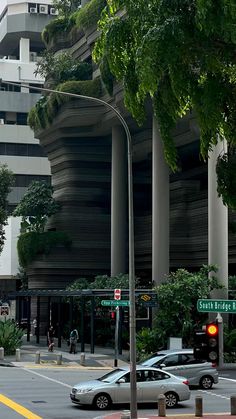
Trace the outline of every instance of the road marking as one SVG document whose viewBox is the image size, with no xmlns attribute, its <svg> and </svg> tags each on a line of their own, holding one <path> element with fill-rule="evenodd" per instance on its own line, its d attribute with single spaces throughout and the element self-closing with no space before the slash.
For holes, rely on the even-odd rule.
<svg viewBox="0 0 236 419">
<path fill-rule="evenodd" d="M 42 419 L 41 417 L 33 413 L 19 404 L 10 399 L 5 396 L 1 394 L 0 395 L 0 402 L 7 406 L 13 410 L 14 410 L 22 416 L 28 419 Z"/>
<path fill-rule="evenodd" d="M 230 398 L 231 397 L 224 396 L 207 390 L 199 390 L 199 392 L 201 392 L 205 394 L 211 395 L 212 396 L 216 396 L 216 397 L 229 400 Z"/>
<path fill-rule="evenodd" d="M 236 379 L 232 379 L 224 377 L 218 377 L 222 380 L 227 380 L 233 382 L 235 382 L 236 384 Z"/>
<path fill-rule="evenodd" d="M 72 387 L 72 386 L 55 379 L 51 378 L 48 377 L 35 371 L 25 368 L 23 368 L 21 369 L 32 374 L 36 375 L 49 381 L 51 381 L 57 384 L 59 384 L 63 386 L 71 389 Z"/>
</svg>

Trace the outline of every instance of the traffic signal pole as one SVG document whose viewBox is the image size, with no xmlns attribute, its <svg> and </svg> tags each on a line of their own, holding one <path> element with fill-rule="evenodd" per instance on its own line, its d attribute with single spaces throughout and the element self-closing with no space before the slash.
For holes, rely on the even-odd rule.
<svg viewBox="0 0 236 419">
<path fill-rule="evenodd" d="M 224 349 L 223 332 L 223 319 L 220 313 L 218 313 L 216 319 L 218 324 L 219 336 L 219 368 L 222 368 L 223 366 L 224 361 L 223 356 Z"/>
</svg>

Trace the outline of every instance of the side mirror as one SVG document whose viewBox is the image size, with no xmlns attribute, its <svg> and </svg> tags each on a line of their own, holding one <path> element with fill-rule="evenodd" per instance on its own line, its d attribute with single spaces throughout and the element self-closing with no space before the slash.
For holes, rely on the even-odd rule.
<svg viewBox="0 0 236 419">
<path fill-rule="evenodd" d="M 124 378 L 120 378 L 117 382 L 118 384 L 125 383 L 126 383 L 126 382 Z"/>
<path fill-rule="evenodd" d="M 161 369 L 166 367 L 166 364 L 160 364 L 159 367 Z"/>
</svg>

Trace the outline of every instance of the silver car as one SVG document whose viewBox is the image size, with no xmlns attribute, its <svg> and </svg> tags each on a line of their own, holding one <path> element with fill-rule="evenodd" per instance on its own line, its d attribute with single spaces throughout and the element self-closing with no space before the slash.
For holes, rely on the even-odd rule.
<svg viewBox="0 0 236 419">
<path fill-rule="evenodd" d="M 213 363 L 202 360 L 195 360 L 193 353 L 193 349 L 184 349 L 180 350 L 164 350 L 157 352 L 141 363 L 141 365 L 146 366 L 153 366 L 172 373 L 179 376 L 183 376 L 187 378 L 190 386 L 199 386 L 204 389 L 210 389 L 212 385 L 218 383 L 218 373 L 215 364 Z"/>
<path fill-rule="evenodd" d="M 96 408 L 101 410 L 109 408 L 112 403 L 130 403 L 130 369 L 127 367 L 123 368 L 118 368 L 106 374 L 100 378 L 90 381 L 82 382 L 74 386 L 71 391 L 70 396 L 72 402 L 81 405 L 92 405 Z M 137 400 L 139 403 L 156 402 L 160 394 L 164 394 L 166 398 L 166 407 L 175 407 L 179 401 L 189 400 L 190 396 L 188 381 L 182 377 L 177 377 L 171 374 L 156 368 L 137 366 L 136 379 L 137 377 Z"/>
</svg>

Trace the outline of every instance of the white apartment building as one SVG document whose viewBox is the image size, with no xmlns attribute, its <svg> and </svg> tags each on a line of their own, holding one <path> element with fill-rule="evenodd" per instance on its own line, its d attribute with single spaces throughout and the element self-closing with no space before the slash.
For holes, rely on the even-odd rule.
<svg viewBox="0 0 236 419">
<path fill-rule="evenodd" d="M 34 74 L 39 55 L 44 47 L 41 37 L 41 32 L 56 12 L 51 0 L 42 0 L 38 2 L 23 0 L 0 0 L 0 76 L 1 80 L 17 82 L 19 86 L 11 86 L 3 82 L 0 87 L 0 162 L 7 165 L 15 173 L 15 184 L 9 196 L 9 202 L 10 208 L 14 208 L 21 199 L 32 180 L 50 180 L 50 168 L 48 160 L 33 132 L 27 125 L 27 116 L 29 111 L 35 104 L 39 98 L 40 94 L 20 86 L 20 82 L 29 83 L 42 87 L 44 81 Z M 14 277 L 18 272 L 18 261 L 16 245 L 19 232 L 20 220 L 10 216 L 6 232 L 6 240 L 3 252 L 0 256 L 0 295 L 14 289 L 15 285 Z"/>
</svg>

